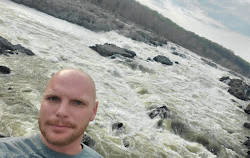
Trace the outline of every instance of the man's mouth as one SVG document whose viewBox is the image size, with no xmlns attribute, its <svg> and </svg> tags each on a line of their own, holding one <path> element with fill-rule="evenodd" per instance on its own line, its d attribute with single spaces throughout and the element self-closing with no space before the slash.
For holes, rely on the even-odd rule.
<svg viewBox="0 0 250 158">
<path fill-rule="evenodd" d="M 70 126 L 57 124 L 51 124 L 51 126 L 53 126 L 61 128 L 72 128 Z"/>
<path fill-rule="evenodd" d="M 56 121 L 58 120 L 54 121 L 50 121 L 46 122 L 46 124 L 53 127 L 57 129 L 64 129 L 69 128 L 73 128 L 76 126 L 74 124 L 67 122 Z"/>
</svg>

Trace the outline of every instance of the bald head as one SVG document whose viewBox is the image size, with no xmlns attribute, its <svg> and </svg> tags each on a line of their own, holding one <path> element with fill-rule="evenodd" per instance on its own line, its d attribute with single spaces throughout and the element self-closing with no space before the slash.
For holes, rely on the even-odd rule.
<svg viewBox="0 0 250 158">
<path fill-rule="evenodd" d="M 66 153 L 66 154 L 79 153 L 79 149 L 82 150 L 80 143 L 83 135 L 90 121 L 94 121 L 97 111 L 98 105 L 98 101 L 96 101 L 96 96 L 95 85 L 93 79 L 89 75 L 84 72 L 80 70 L 72 69 L 66 69 L 60 71 L 53 75 L 48 84 L 45 90 L 43 98 L 39 116 L 39 126 L 41 133 L 41 137 L 44 143 L 52 149 L 56 151 Z M 66 152 L 62 146 L 71 149 Z M 74 146 L 76 150 L 72 150 L 72 146 Z"/>
<path fill-rule="evenodd" d="M 82 87 L 82 90 L 85 91 L 87 90 L 89 93 L 92 98 L 93 96 L 94 102 L 96 99 L 96 93 L 95 84 L 92 78 L 86 73 L 80 70 L 76 69 L 64 69 L 54 74 L 51 79 L 50 79 L 46 88 L 45 92 L 48 91 L 49 88 L 53 87 L 54 84 L 58 82 L 72 89 L 78 87 L 76 88 Z"/>
</svg>

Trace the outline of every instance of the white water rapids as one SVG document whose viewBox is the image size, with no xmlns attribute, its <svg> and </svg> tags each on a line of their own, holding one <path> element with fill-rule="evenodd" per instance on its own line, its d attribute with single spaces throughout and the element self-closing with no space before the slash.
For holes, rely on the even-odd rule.
<svg viewBox="0 0 250 158">
<path fill-rule="evenodd" d="M 55 72 L 64 68 L 79 68 L 90 74 L 96 83 L 97 97 L 100 103 L 96 120 L 90 123 L 87 132 L 96 140 L 96 150 L 105 157 L 110 158 L 124 157 L 163 158 L 211 158 L 216 156 L 204 146 L 196 142 L 191 141 L 194 136 L 204 140 L 209 140 L 212 149 L 219 149 L 218 157 L 245 157 L 247 150 L 242 143 L 249 132 L 242 126 L 247 120 L 247 115 L 238 106 L 245 106 L 249 103 L 239 100 L 227 92 L 228 86 L 219 81 L 219 77 L 228 76 L 238 78 L 222 68 L 214 68 L 204 63 L 200 57 L 185 49 L 170 43 L 162 47 L 156 47 L 137 42 L 113 32 L 106 32 L 96 33 L 81 27 L 6 0 L 0 0 L 0 35 L 8 40 L 13 44 L 19 44 L 33 51 L 37 56 L 29 57 L 24 55 L 0 56 L 0 65 L 8 66 L 13 72 L 9 75 L 0 75 L 0 133 L 15 136 L 31 135 L 38 132 L 37 123 L 37 116 L 39 111 L 42 92 L 48 79 Z M 134 51 L 137 55 L 133 66 L 130 65 L 122 58 L 111 59 L 103 57 L 88 47 L 97 44 L 103 44 L 110 43 Z M 151 119 L 147 114 L 149 108 L 163 106 L 167 106 L 177 121 L 184 124 L 189 130 L 185 136 L 176 135 L 171 127 L 169 119 L 164 120 L 162 128 L 157 128 L 158 118 Z M 149 57 L 153 58 L 158 55 L 164 55 L 179 63 L 172 66 L 164 66 L 159 63 L 145 61 Z M 112 124 L 116 122 L 123 122 L 125 130 L 120 133 L 112 132 Z M 177 52 L 185 54 L 186 58 L 173 55 L 170 47 L 176 47 Z M 123 141 L 129 142 L 129 146 L 125 148 Z M 232 103 L 231 99 L 237 101 Z"/>
</svg>

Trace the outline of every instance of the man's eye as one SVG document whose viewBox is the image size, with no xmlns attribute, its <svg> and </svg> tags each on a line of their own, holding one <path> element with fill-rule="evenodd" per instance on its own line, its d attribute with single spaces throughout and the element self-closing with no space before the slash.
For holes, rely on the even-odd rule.
<svg viewBox="0 0 250 158">
<path fill-rule="evenodd" d="M 59 98 L 55 96 L 50 96 L 52 97 L 48 97 L 48 100 L 53 101 L 58 101 L 59 99 Z"/>
<path fill-rule="evenodd" d="M 75 100 L 74 103 L 76 105 L 84 105 L 84 103 L 78 100 Z"/>
</svg>

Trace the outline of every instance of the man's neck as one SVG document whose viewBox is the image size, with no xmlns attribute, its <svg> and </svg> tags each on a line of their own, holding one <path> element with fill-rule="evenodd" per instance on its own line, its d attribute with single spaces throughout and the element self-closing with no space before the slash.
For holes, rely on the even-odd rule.
<svg viewBox="0 0 250 158">
<path fill-rule="evenodd" d="M 79 153 L 83 150 L 83 146 L 81 144 L 81 138 L 78 139 L 80 140 L 75 140 L 77 141 L 73 142 L 70 144 L 62 146 L 57 146 L 49 143 L 40 132 L 40 136 L 42 140 L 42 141 L 46 146 L 55 151 L 58 152 L 70 155 L 75 155 Z"/>
</svg>

